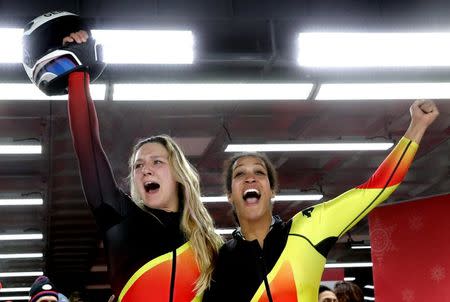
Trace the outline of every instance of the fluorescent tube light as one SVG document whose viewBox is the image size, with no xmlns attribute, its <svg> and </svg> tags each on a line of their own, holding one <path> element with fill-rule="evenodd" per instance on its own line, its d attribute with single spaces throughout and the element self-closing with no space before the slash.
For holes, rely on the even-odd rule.
<svg viewBox="0 0 450 302">
<path fill-rule="evenodd" d="M 450 33 L 443 32 L 439 33 L 365 33 L 311 32 L 309 33 L 300 33 L 298 37 L 298 65 L 308 67 L 335 67 L 392 67 L 396 66 L 401 67 L 423 67 L 450 66 Z"/>
<path fill-rule="evenodd" d="M 192 64 L 194 57 L 194 46 L 193 35 L 191 31 L 148 30 L 91 30 L 96 41 L 104 45 L 104 60 L 108 63 L 149 64 Z M 0 28 L 0 40 L 9 42 L 4 44 L 0 50 L 0 63 L 22 63 L 22 39 L 23 29 L 15 28 Z"/>
<path fill-rule="evenodd" d="M 271 83 L 234 83 L 210 84 L 115 84 L 113 101 L 166 101 L 170 100 L 207 101 L 218 100 L 225 101 L 248 100 L 306 100 L 314 84 L 302 83 L 279 84 Z"/>
<path fill-rule="evenodd" d="M 382 150 L 386 150 L 392 147 L 394 143 L 372 143 L 367 142 L 363 143 L 313 143 L 293 144 L 295 143 L 287 144 L 229 144 L 225 150 L 225 152 L 293 152 L 316 151 L 359 151 Z"/>
<path fill-rule="evenodd" d="M 229 235 L 233 233 L 234 229 L 215 229 L 215 232 L 220 235 Z"/>
<path fill-rule="evenodd" d="M 0 235 L 0 240 L 6 241 L 7 240 L 36 240 L 43 239 L 43 234 L 10 234 L 6 235 Z"/>
<path fill-rule="evenodd" d="M 351 249 L 356 249 L 354 250 L 361 249 L 371 249 L 371 246 L 369 245 L 353 245 L 352 244 Z"/>
<path fill-rule="evenodd" d="M 51 97 L 46 95 L 41 91 L 33 84 L 13 83 L 0 83 L 0 100 L 67 100 L 69 96 L 65 95 L 51 96 Z M 93 100 L 105 100 L 106 84 L 91 84 L 90 87 L 91 96 Z"/>
<path fill-rule="evenodd" d="M 0 277 L 31 277 L 44 275 L 42 271 L 31 271 L 29 272 L 6 272 L 0 273 Z"/>
<path fill-rule="evenodd" d="M 348 281 L 351 282 L 356 280 L 356 277 L 344 277 L 344 281 Z"/>
<path fill-rule="evenodd" d="M 30 287 L 17 287 L 15 288 L 2 288 L 1 287 L 0 292 L 28 292 L 30 289 Z"/>
<path fill-rule="evenodd" d="M 442 82 L 440 83 L 352 83 L 340 84 L 336 83 L 332 84 L 322 84 L 315 100 L 390 100 L 399 99 L 403 100 L 424 99 L 446 99 L 450 98 L 450 82 Z"/>
<path fill-rule="evenodd" d="M 43 257 L 43 253 L 23 253 L 19 254 L 0 254 L 0 259 L 15 259 L 32 258 L 41 258 Z"/>
<path fill-rule="evenodd" d="M 35 199 L 0 199 L 0 206 L 7 206 L 26 205 L 42 205 L 43 203 L 43 199 L 41 198 L 37 198 Z"/>
<path fill-rule="evenodd" d="M 200 198 L 203 203 L 223 202 L 228 202 L 227 196 L 203 196 Z"/>
<path fill-rule="evenodd" d="M 364 296 L 364 300 L 369 301 L 375 301 L 375 298 L 374 297 Z"/>
<path fill-rule="evenodd" d="M 23 54 L 22 45 L 22 39 L 23 29 L 15 28 L 0 28 L 0 41 L 3 41 L 2 45 L 0 48 L 0 63 L 22 63 L 22 52 Z"/>
<path fill-rule="evenodd" d="M 319 194 L 306 194 L 304 195 L 277 195 L 271 200 L 276 201 L 296 201 L 311 200 L 315 201 L 323 199 L 323 195 Z M 201 201 L 205 203 L 222 202 L 227 202 L 228 200 L 226 196 L 201 196 Z"/>
<path fill-rule="evenodd" d="M 304 200 L 313 201 L 317 201 L 322 199 L 324 195 L 320 194 L 306 194 L 304 195 L 277 195 L 271 200 L 276 201 L 306 201 Z"/>
<path fill-rule="evenodd" d="M 374 289 L 374 286 L 372 285 L 365 285 L 364 288 L 370 289 Z"/>
<path fill-rule="evenodd" d="M 107 272 L 107 266 L 105 265 L 93 265 L 90 270 L 90 272 Z"/>
<path fill-rule="evenodd" d="M 106 63 L 119 64 L 192 64 L 194 59 L 194 39 L 191 31 L 152 30 L 92 30 L 92 33 L 97 42 L 103 45 L 104 60 Z"/>
<path fill-rule="evenodd" d="M 3 296 L 5 297 L 0 297 L 0 301 L 14 301 L 27 300 L 27 302 L 30 298 L 29 296 Z"/>
<path fill-rule="evenodd" d="M 94 290 L 100 290 L 107 289 L 111 289 L 111 286 L 108 284 L 95 284 L 93 285 L 86 285 L 85 289 Z"/>
<path fill-rule="evenodd" d="M 371 267 L 373 266 L 372 262 L 359 262 L 357 263 L 329 263 L 325 264 L 325 268 L 343 268 L 360 267 Z"/>
<path fill-rule="evenodd" d="M 41 145 L 0 145 L 0 154 L 4 155 L 17 154 L 40 154 L 42 153 L 42 149 Z"/>
</svg>

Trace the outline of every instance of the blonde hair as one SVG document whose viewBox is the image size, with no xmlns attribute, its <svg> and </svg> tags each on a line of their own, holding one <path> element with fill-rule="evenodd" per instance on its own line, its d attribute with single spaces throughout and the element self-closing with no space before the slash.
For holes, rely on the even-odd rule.
<svg viewBox="0 0 450 302">
<path fill-rule="evenodd" d="M 179 147 L 172 138 L 166 135 L 160 135 L 147 138 L 140 141 L 134 146 L 132 154 L 129 161 L 130 175 L 130 191 L 132 200 L 141 208 L 145 210 L 143 203 L 134 183 L 134 163 L 136 154 L 140 147 L 147 143 L 158 143 L 165 147 L 169 154 L 169 161 L 172 172 L 180 186 L 179 199 L 181 209 L 182 207 L 181 229 L 192 246 L 200 272 L 200 276 L 196 282 L 195 291 L 200 294 L 209 287 L 211 281 L 214 264 L 218 254 L 219 249 L 223 243 L 222 238 L 215 232 L 213 221 L 200 199 L 200 185 L 198 172 L 188 161 Z"/>
</svg>

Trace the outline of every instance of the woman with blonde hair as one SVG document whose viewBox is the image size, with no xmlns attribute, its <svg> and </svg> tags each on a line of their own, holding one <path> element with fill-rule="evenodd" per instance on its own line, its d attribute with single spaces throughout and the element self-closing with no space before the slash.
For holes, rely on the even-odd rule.
<svg viewBox="0 0 450 302">
<path fill-rule="evenodd" d="M 95 42 L 83 28 L 78 16 L 71 13 L 57 11 L 46 14 L 35 19 L 26 27 L 27 41 L 25 48 L 37 61 L 30 73 L 36 85 L 47 94 L 56 94 L 67 89 L 69 95 L 68 112 L 74 147 L 77 155 L 84 193 L 103 236 L 113 294 L 122 302 L 177 302 L 200 301 L 203 292 L 210 284 L 213 264 L 222 243 L 221 237 L 215 233 L 212 219 L 200 199 L 199 175 L 175 142 L 166 135 L 154 136 L 140 141 L 134 148 L 129 162 L 130 170 L 130 196 L 117 186 L 110 164 L 101 144 L 96 110 L 90 95 L 89 87 L 93 64 L 99 64 Z M 48 42 L 44 48 L 38 41 Z"/>
<path fill-rule="evenodd" d="M 69 74 L 69 112 L 71 129 L 75 148 L 79 161 L 85 195 L 103 232 L 113 292 L 122 302 L 173 301 L 200 301 L 202 292 L 209 286 L 212 272 L 212 265 L 222 243 L 220 236 L 215 233 L 212 219 L 200 199 L 199 177 L 193 166 L 189 163 L 180 149 L 170 137 L 163 135 L 151 137 L 141 141 L 135 146 L 129 162 L 130 170 L 130 189 L 131 197 L 120 190 L 116 184 L 106 157 L 100 144 L 97 119 L 93 103 L 88 90 L 89 74 L 83 71 Z"/>
<path fill-rule="evenodd" d="M 134 148 L 129 162 L 130 170 L 130 189 L 131 197 L 118 188 L 99 140 L 98 125 L 94 105 L 89 95 L 89 74 L 81 71 L 69 75 L 69 110 L 70 124 L 75 148 L 79 162 L 84 192 L 103 233 L 113 292 L 122 302 L 173 301 L 200 301 L 202 292 L 210 285 L 212 265 L 222 242 L 220 236 L 215 233 L 212 219 L 200 199 L 199 177 L 195 169 L 188 161 L 180 149 L 170 137 L 164 135 L 154 136 L 138 142 Z"/>
</svg>

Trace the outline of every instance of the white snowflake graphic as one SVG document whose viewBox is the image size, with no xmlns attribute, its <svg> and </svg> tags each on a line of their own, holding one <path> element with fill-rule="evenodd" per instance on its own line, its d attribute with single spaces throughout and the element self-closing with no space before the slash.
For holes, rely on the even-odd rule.
<svg viewBox="0 0 450 302">
<path fill-rule="evenodd" d="M 431 280 L 436 281 L 434 282 L 439 282 L 446 278 L 446 272 L 445 268 L 440 265 L 439 265 L 432 267 L 430 271 L 430 276 Z"/>
<path fill-rule="evenodd" d="M 413 290 L 410 289 L 406 289 L 402 291 L 402 301 L 408 302 L 412 302 L 415 301 L 415 294 Z"/>
<path fill-rule="evenodd" d="M 397 225 L 392 225 L 386 226 L 377 219 L 375 219 L 373 227 L 370 233 L 371 243 L 372 248 L 371 251 L 374 260 L 379 261 L 377 262 L 382 263 L 385 255 L 389 252 L 397 250 L 393 243 L 392 239 L 392 235 Z"/>
<path fill-rule="evenodd" d="M 421 216 L 415 216 L 417 215 L 413 216 L 408 219 L 408 223 L 409 227 L 412 231 L 417 231 L 421 230 L 424 226 L 424 224 L 423 220 Z"/>
</svg>

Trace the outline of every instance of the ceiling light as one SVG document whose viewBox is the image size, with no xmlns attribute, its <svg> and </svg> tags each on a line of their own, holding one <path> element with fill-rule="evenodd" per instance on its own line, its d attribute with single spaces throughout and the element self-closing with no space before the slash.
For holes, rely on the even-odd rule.
<svg viewBox="0 0 450 302">
<path fill-rule="evenodd" d="M 7 206 L 26 205 L 42 205 L 43 203 L 43 199 L 41 198 L 36 198 L 34 199 L 0 199 L 0 206 Z M 0 147 L 1 149 L 1 145 Z"/>
<path fill-rule="evenodd" d="M 318 93 L 315 99 L 320 101 L 321 100 L 394 100 L 433 99 L 446 99 L 450 98 L 450 82 L 442 82 L 440 83 L 370 83 L 322 84 Z"/>
<path fill-rule="evenodd" d="M 34 240 L 43 239 L 43 235 L 41 234 L 9 234 L 7 235 L 0 235 L 0 240 Z"/>
<path fill-rule="evenodd" d="M 27 301 L 31 298 L 28 296 L 3 296 L 5 297 L 0 297 L 0 301 L 14 301 L 25 300 Z"/>
<path fill-rule="evenodd" d="M 346 281 L 351 282 L 356 280 L 356 277 L 344 277 L 344 281 Z"/>
<path fill-rule="evenodd" d="M 32 84 L 14 83 L 0 83 L 0 100 L 19 100 L 23 101 L 26 100 L 68 100 L 68 95 L 48 96 L 41 91 L 36 86 Z M 104 84 L 90 84 L 90 93 L 93 100 L 105 100 L 106 85 Z"/>
<path fill-rule="evenodd" d="M 364 288 L 370 289 L 374 289 L 374 286 L 372 285 L 365 285 Z"/>
<path fill-rule="evenodd" d="M 215 232 L 220 235 L 228 235 L 232 234 L 235 229 L 215 229 Z"/>
<path fill-rule="evenodd" d="M 0 28 L 0 41 L 7 41 L 7 43 L 2 43 L 2 46 L 0 48 L 0 63 L 22 63 L 22 39 L 23 29 L 15 28 Z"/>
<path fill-rule="evenodd" d="M 15 288 L 2 288 L 1 287 L 0 292 L 28 292 L 30 289 L 30 287 L 17 287 Z"/>
<path fill-rule="evenodd" d="M 111 288 L 110 284 L 96 284 L 92 285 L 86 285 L 85 289 L 90 290 L 96 290 L 111 289 Z"/>
<path fill-rule="evenodd" d="M 21 253 L 16 254 L 0 254 L 0 259 L 14 259 L 31 258 L 41 258 L 43 257 L 43 253 Z"/>
<path fill-rule="evenodd" d="M 31 277 L 44 275 L 42 271 L 31 271 L 29 272 L 6 272 L 0 273 L 0 277 Z"/>
<path fill-rule="evenodd" d="M 374 297 L 364 296 L 364 300 L 369 301 L 375 301 L 375 298 Z"/>
<path fill-rule="evenodd" d="M 42 153 L 42 149 L 41 145 L 0 145 L 0 154 L 2 155 L 23 154 L 40 154 Z"/>
<path fill-rule="evenodd" d="M 300 83 L 286 83 L 282 84 L 268 83 L 241 83 L 191 84 L 162 84 L 115 84 L 113 100 L 116 101 L 168 101 L 172 100 L 177 101 L 211 101 L 215 100 L 226 101 L 251 100 L 259 101 L 262 100 L 306 100 L 314 84 Z"/>
<path fill-rule="evenodd" d="M 228 202 L 227 196 L 203 196 L 200 198 L 203 203 L 223 202 Z"/>
<path fill-rule="evenodd" d="M 194 46 L 193 35 L 191 31 L 150 30 L 91 30 L 96 41 L 104 45 L 104 60 L 108 63 L 149 64 L 192 64 L 194 57 L 193 51 Z M 0 50 L 0 63 L 22 63 L 22 41 L 23 29 L 17 28 L 0 28 L 0 40 L 9 42 L 3 44 Z M 116 39 L 118 35 L 122 38 L 120 40 Z M 131 51 L 133 55 L 130 56 Z"/>
<path fill-rule="evenodd" d="M 119 64 L 192 64 L 194 59 L 194 39 L 191 31 L 152 30 L 91 30 L 92 33 L 97 42 L 103 45 L 104 60 L 106 63 Z"/>
<path fill-rule="evenodd" d="M 107 272 L 107 266 L 105 265 L 93 265 L 90 270 L 90 272 Z"/>
<path fill-rule="evenodd" d="M 364 142 L 360 143 L 304 143 L 296 144 L 292 143 L 276 144 L 229 144 L 225 150 L 225 152 L 295 152 L 318 151 L 359 151 L 382 150 L 387 150 L 393 146 L 393 142 L 385 143 Z"/>
<path fill-rule="evenodd" d="M 324 195 L 320 194 L 306 194 L 304 195 L 277 195 L 271 200 L 276 201 L 317 201 L 322 199 Z"/>
<path fill-rule="evenodd" d="M 277 195 L 271 200 L 276 201 L 298 201 L 311 200 L 315 201 L 323 199 L 323 195 L 319 194 L 307 194 L 303 195 L 299 194 L 297 195 Z M 227 196 L 201 196 L 201 201 L 205 203 L 222 202 L 228 202 L 228 200 Z"/>
<path fill-rule="evenodd" d="M 450 66 L 450 58 L 448 54 L 450 51 L 450 33 L 350 33 L 328 32 L 312 32 L 308 33 L 300 33 L 298 37 L 298 65 L 306 67 L 330 67 L 334 68 L 339 67 L 343 68 L 354 67 L 423 67 Z"/>
<path fill-rule="evenodd" d="M 371 246 L 369 245 L 353 245 L 352 244 L 351 249 L 356 249 L 354 250 L 361 249 L 371 249 Z"/>
<path fill-rule="evenodd" d="M 348 262 L 350 263 L 329 263 L 325 264 L 325 268 L 343 268 L 360 267 L 371 267 L 373 266 L 372 262 L 360 262 L 352 263 Z"/>
</svg>

